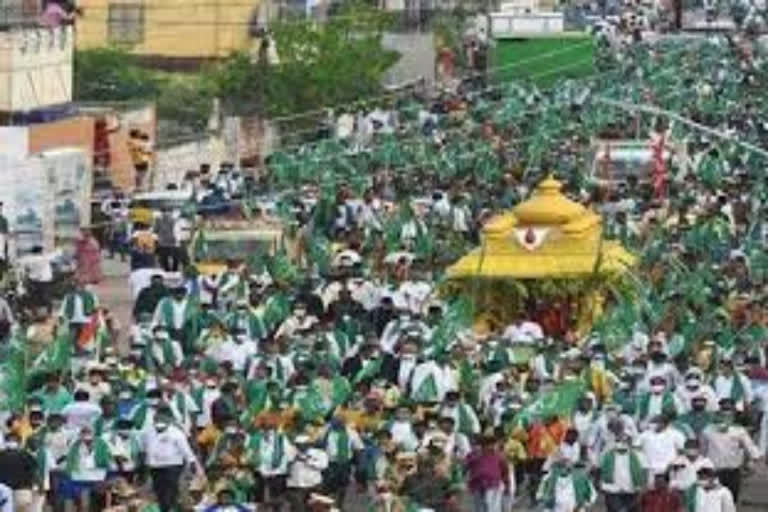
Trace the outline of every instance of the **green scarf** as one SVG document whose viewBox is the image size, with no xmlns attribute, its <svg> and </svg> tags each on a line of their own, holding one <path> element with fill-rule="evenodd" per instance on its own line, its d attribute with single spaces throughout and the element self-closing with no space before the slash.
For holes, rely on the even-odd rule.
<svg viewBox="0 0 768 512">
<path fill-rule="evenodd" d="M 172 297 L 167 297 L 162 299 L 160 304 L 163 323 L 164 326 L 169 329 L 175 329 L 177 328 L 174 321 L 174 306 L 176 301 Z M 184 308 L 182 324 L 179 328 L 183 328 L 184 320 L 186 320 L 188 311 L 188 304 L 184 303 Z"/>
<path fill-rule="evenodd" d="M 186 418 L 187 414 L 187 402 L 186 398 L 184 394 L 180 392 L 176 392 L 174 395 L 174 400 L 177 410 L 182 418 Z"/>
<path fill-rule="evenodd" d="M 651 395 L 651 393 L 645 393 L 640 398 L 638 405 L 638 417 L 642 420 L 647 418 L 649 414 L 649 410 Z M 662 396 L 662 413 L 672 413 L 676 412 L 676 408 L 673 395 L 670 391 L 665 391 Z"/>
<path fill-rule="evenodd" d="M 555 491 L 557 478 L 570 478 L 572 482 L 577 507 L 581 507 L 587 503 L 592 499 L 593 490 L 589 480 L 582 472 L 573 472 L 568 475 L 563 475 L 561 467 L 555 467 L 550 474 L 544 481 L 542 485 L 542 499 L 545 508 L 554 508 L 556 501 Z"/>
<path fill-rule="evenodd" d="M 414 394 L 414 400 L 417 402 L 433 402 L 437 400 L 438 391 L 434 374 L 431 374 L 423 380 Z"/>
<path fill-rule="evenodd" d="M 276 431 L 270 466 L 271 469 L 275 469 L 279 468 L 284 457 L 285 449 L 285 438 L 283 434 Z M 256 464 L 261 465 L 261 452 L 262 444 L 264 441 L 264 433 L 258 430 L 253 436 L 251 440 L 251 448 L 256 457 Z"/>
<path fill-rule="evenodd" d="M 736 403 L 737 403 L 743 400 L 745 396 L 744 386 L 739 373 L 735 372 L 731 375 L 732 385 L 731 383 L 730 398 Z"/>
<path fill-rule="evenodd" d="M 173 349 L 173 344 L 171 339 L 167 339 L 162 341 L 163 366 L 176 367 L 180 361 L 176 361 L 176 355 Z"/>
<path fill-rule="evenodd" d="M 132 415 L 132 420 L 135 428 L 140 429 L 144 427 L 147 417 L 149 406 L 145 401 L 137 406 Z"/>
<path fill-rule="evenodd" d="M 67 319 L 71 320 L 75 313 L 76 299 L 80 299 L 82 303 L 82 308 L 84 316 L 91 316 L 95 311 L 95 298 L 93 294 L 84 290 L 82 291 L 77 291 L 69 294 L 65 297 L 64 304 L 64 314 Z"/>
<path fill-rule="evenodd" d="M 109 470 L 111 456 L 107 444 L 101 438 L 95 437 L 93 443 L 93 448 L 95 463 L 97 468 L 105 470 Z M 82 445 L 82 441 L 78 439 L 70 448 L 66 457 L 66 473 L 71 477 L 80 470 L 80 449 Z"/>
<path fill-rule="evenodd" d="M 470 436 L 474 435 L 473 429 L 474 423 L 471 416 L 468 405 L 461 403 L 459 403 L 457 407 L 458 409 L 458 428 L 459 432 L 465 435 Z"/>
<path fill-rule="evenodd" d="M 349 462 L 351 458 L 350 443 L 349 435 L 346 427 L 345 426 L 339 429 L 333 429 L 329 431 L 329 437 L 331 433 L 335 434 L 336 453 L 337 461 L 343 463 Z"/>
<path fill-rule="evenodd" d="M 364 380 L 374 378 L 379 374 L 382 364 L 382 360 L 379 358 L 374 360 L 369 361 L 358 371 L 353 380 L 353 384 L 357 385 Z"/>
<path fill-rule="evenodd" d="M 634 491 L 642 490 L 647 485 L 647 473 L 640 463 L 639 459 L 634 451 L 630 450 L 628 452 L 631 480 Z M 615 468 L 616 450 L 612 450 L 603 456 L 600 465 L 600 478 L 605 483 L 612 484 L 614 480 Z"/>
</svg>

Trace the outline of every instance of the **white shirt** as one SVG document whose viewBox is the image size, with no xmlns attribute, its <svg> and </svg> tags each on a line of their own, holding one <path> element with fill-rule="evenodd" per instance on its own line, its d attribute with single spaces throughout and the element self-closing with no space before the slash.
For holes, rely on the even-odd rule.
<svg viewBox="0 0 768 512">
<path fill-rule="evenodd" d="M 76 470 L 72 471 L 71 480 L 82 482 L 94 482 L 103 481 L 106 477 L 106 469 L 97 467 L 95 457 L 95 448 L 89 450 L 84 443 L 80 443 L 78 456 L 79 460 L 79 464 Z"/>
<path fill-rule="evenodd" d="M 36 282 L 51 282 L 53 279 L 53 273 L 49 256 L 41 254 L 31 254 L 19 258 L 18 264 L 24 271 L 29 279 Z"/>
<path fill-rule="evenodd" d="M 761 454 L 759 450 L 745 429 L 737 425 L 730 425 L 725 432 L 716 425 L 709 425 L 702 433 L 703 450 L 705 454 L 713 463 L 716 469 L 732 469 L 741 467 L 744 463 L 746 455 L 752 459 L 759 459 Z"/>
<path fill-rule="evenodd" d="M 295 459 L 290 466 L 287 482 L 288 487 L 293 488 L 310 488 L 318 486 L 322 483 L 323 477 L 323 472 L 328 466 L 329 461 L 326 453 L 315 448 L 310 448 L 303 452 L 298 452 Z"/>
<path fill-rule="evenodd" d="M 85 382 L 78 385 L 78 388 L 89 392 L 89 401 L 97 405 L 98 405 L 103 397 L 111 394 L 112 390 L 110 384 L 106 382 L 101 381 L 96 384 L 92 384 L 91 382 Z"/>
<path fill-rule="evenodd" d="M 728 377 L 719 374 L 715 379 L 714 384 L 714 388 L 718 399 L 731 398 L 731 395 L 734 379 L 739 378 L 741 382 L 744 394 L 743 399 L 736 403 L 736 408 L 739 410 L 743 410 L 744 406 L 744 402 L 749 403 L 752 401 L 752 391 L 751 382 L 739 373 L 734 373 Z"/>
<path fill-rule="evenodd" d="M 682 465 L 682 468 L 671 472 L 670 479 L 670 487 L 680 491 L 684 491 L 689 488 L 697 482 L 697 474 L 700 468 L 706 463 L 712 462 L 707 458 L 700 455 L 692 461 L 687 456 L 683 456 L 676 459 L 675 465 Z"/>
<path fill-rule="evenodd" d="M 127 471 L 133 471 L 137 466 L 137 462 L 134 457 L 132 446 L 135 441 L 133 432 L 124 438 L 116 432 L 112 432 L 102 438 L 107 444 L 113 459 L 110 466 L 110 470 L 118 471 L 120 467 L 116 461 L 116 457 L 123 457 L 122 470 Z"/>
<path fill-rule="evenodd" d="M 698 396 L 704 396 L 706 399 L 706 410 L 715 412 L 718 408 L 718 400 L 716 395 L 711 386 L 701 384 L 697 389 L 690 389 L 686 386 L 680 386 L 676 391 L 676 395 L 682 407 L 682 413 L 686 413 L 692 411 L 692 399 Z"/>
<path fill-rule="evenodd" d="M 154 427 L 149 429 L 144 437 L 144 451 L 146 455 L 146 463 L 151 468 L 159 468 L 175 466 L 181 466 L 187 463 L 191 463 L 196 460 L 188 441 L 187 436 L 177 427 L 173 425 L 169 425 L 165 431 L 161 432 L 157 431 Z"/>
<path fill-rule="evenodd" d="M 220 390 L 216 388 L 211 389 L 207 387 L 203 392 L 201 408 L 202 409 L 199 414 L 197 420 L 197 426 L 204 427 L 212 423 L 212 419 L 211 413 L 212 409 L 212 405 L 221 395 Z"/>
<path fill-rule="evenodd" d="M 266 431 L 259 446 L 260 452 L 260 461 L 259 472 L 265 477 L 288 474 L 288 465 L 296 458 L 296 450 L 293 444 L 288 439 L 283 433 L 283 456 L 275 468 L 272 464 L 272 459 L 277 441 L 277 432 L 273 431 Z"/>
<path fill-rule="evenodd" d="M 0 512 L 14 512 L 13 490 L 4 484 L 0 484 Z"/>
<path fill-rule="evenodd" d="M 182 329 L 184 324 L 187 301 L 186 297 L 181 302 L 169 297 L 161 299 L 156 308 L 153 317 L 153 325 L 162 325 L 170 329 Z M 163 310 L 163 303 L 169 300 L 172 306 L 172 321 L 173 325 L 165 325 L 165 318 Z"/>
<path fill-rule="evenodd" d="M 630 465 L 630 450 L 625 453 L 620 453 L 614 450 L 614 472 L 612 483 L 602 482 L 601 487 L 604 492 L 611 493 L 633 493 L 641 491 L 641 489 L 635 489 L 632 480 Z M 638 458 L 641 466 L 645 467 L 645 462 L 641 454 L 636 452 L 635 454 Z"/>
<path fill-rule="evenodd" d="M 574 512 L 577 507 L 577 503 L 573 485 L 572 477 L 560 477 L 556 479 L 554 497 L 555 495 L 555 502 L 554 507 L 550 510 L 553 512 Z"/>
<path fill-rule="evenodd" d="M 61 427 L 58 431 L 54 432 L 49 431 L 46 436 L 45 441 L 46 448 L 54 461 L 62 460 L 62 464 L 64 464 L 64 459 L 66 456 L 70 445 L 76 439 L 78 432 L 75 431 L 69 428 Z M 52 469 L 54 469 L 58 466 L 54 465 Z"/>
<path fill-rule="evenodd" d="M 206 351 L 206 355 L 210 357 L 218 363 L 229 362 L 232 364 L 234 370 L 238 372 L 244 371 L 248 358 L 256 354 L 255 347 L 251 342 L 246 342 L 239 344 L 228 338 L 225 342 L 212 346 Z"/>
<path fill-rule="evenodd" d="M 647 460 L 649 469 L 655 474 L 665 472 L 669 466 L 677 456 L 679 451 L 683 449 L 685 441 L 685 436 L 679 431 L 670 427 L 668 427 L 660 432 L 648 430 L 640 434 L 638 440 L 640 444 L 641 450 Z"/>
<path fill-rule="evenodd" d="M 338 448 L 336 439 L 338 434 L 333 430 L 329 430 L 327 435 L 326 450 L 329 460 L 330 461 L 336 461 L 338 454 Z M 360 437 L 356 430 L 350 427 L 346 427 L 349 441 L 349 449 L 350 455 L 357 451 L 363 450 L 364 446 Z"/>
<path fill-rule="evenodd" d="M 74 323 L 86 323 L 89 321 L 89 317 L 85 315 L 83 301 L 79 294 L 73 296 L 74 304 L 72 317 L 69 320 Z M 61 306 L 59 317 L 66 318 L 65 310 L 66 304 L 66 297 Z M 99 303 L 98 299 L 94 294 L 94 307 L 98 307 Z"/>
<path fill-rule="evenodd" d="M 390 432 L 392 436 L 392 441 L 396 444 L 402 447 L 404 451 L 414 451 L 420 443 L 413 429 L 412 423 L 409 421 L 400 421 L 394 420 L 390 427 Z"/>
<path fill-rule="evenodd" d="M 81 402 L 75 401 L 64 407 L 61 412 L 66 419 L 68 428 L 78 431 L 86 426 L 91 426 L 94 421 L 102 414 L 101 408 L 97 405 L 91 402 Z"/>
<path fill-rule="evenodd" d="M 446 393 L 449 389 L 443 377 L 443 370 L 433 361 L 427 361 L 417 366 L 414 370 L 412 378 L 411 395 L 414 397 L 418 396 L 420 387 L 429 376 L 434 376 L 434 380 L 437 396 L 432 398 L 434 402 L 442 402 Z"/>
<path fill-rule="evenodd" d="M 538 323 L 531 321 L 524 321 L 519 324 L 514 324 L 507 327 L 503 334 L 503 338 L 507 339 L 514 343 L 524 343 L 531 344 L 544 338 L 543 328 Z"/>
<path fill-rule="evenodd" d="M 416 358 L 406 357 L 408 358 L 400 358 L 397 381 L 402 392 L 408 390 L 408 386 L 410 383 L 413 372 L 416 367 Z"/>
<path fill-rule="evenodd" d="M 694 512 L 736 512 L 737 510 L 730 490 L 722 485 L 718 485 L 711 489 L 707 490 L 700 486 L 697 486 L 695 500 Z"/>
</svg>

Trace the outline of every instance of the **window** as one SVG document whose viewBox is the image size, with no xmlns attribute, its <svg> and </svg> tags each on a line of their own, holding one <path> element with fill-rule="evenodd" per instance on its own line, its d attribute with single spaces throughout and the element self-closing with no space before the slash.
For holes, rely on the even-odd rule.
<svg viewBox="0 0 768 512">
<path fill-rule="evenodd" d="M 110 43 L 123 44 L 136 44 L 141 43 L 144 39 L 144 4 L 119 3 L 109 5 L 108 16 L 108 37 Z"/>
</svg>

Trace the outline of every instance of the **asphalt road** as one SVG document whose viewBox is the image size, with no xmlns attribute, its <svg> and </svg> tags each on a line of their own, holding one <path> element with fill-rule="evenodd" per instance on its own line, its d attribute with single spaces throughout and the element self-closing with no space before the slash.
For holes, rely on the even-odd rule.
<svg viewBox="0 0 768 512">
<path fill-rule="evenodd" d="M 127 339 L 125 335 L 129 330 L 131 323 L 131 314 L 133 302 L 130 287 L 128 280 L 129 268 L 127 264 L 106 258 L 103 262 L 105 277 L 103 282 L 94 289 L 102 303 L 116 314 L 122 326 L 119 348 L 127 351 Z M 754 467 L 754 473 L 745 479 L 743 495 L 741 503 L 738 507 L 738 512 L 768 512 L 768 468 L 763 460 Z M 345 509 L 351 512 L 363 512 L 365 508 L 365 499 L 359 495 L 349 495 Z M 522 505 L 514 509 L 522 511 L 533 509 Z M 604 510 L 603 505 L 597 504 L 596 511 Z M 464 510 L 471 510 L 468 499 Z"/>
</svg>

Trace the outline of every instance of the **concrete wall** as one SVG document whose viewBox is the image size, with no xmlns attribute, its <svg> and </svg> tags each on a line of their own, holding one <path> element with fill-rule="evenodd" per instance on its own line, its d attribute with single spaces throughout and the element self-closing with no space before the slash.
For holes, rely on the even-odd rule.
<svg viewBox="0 0 768 512">
<path fill-rule="evenodd" d="M 383 44 L 386 48 L 397 51 L 401 54 L 400 60 L 387 73 L 384 79 L 384 86 L 394 86 L 423 78 L 430 82 L 434 82 L 435 58 L 435 44 L 433 32 L 422 33 L 401 34 L 395 33 L 385 33 L 383 37 Z"/>
<path fill-rule="evenodd" d="M 54 122 L 28 125 L 28 154 L 34 154 L 65 147 L 73 147 L 85 150 L 92 156 L 94 133 L 94 120 L 89 117 L 75 117 Z"/>
<path fill-rule="evenodd" d="M 219 163 L 227 159 L 227 152 L 222 138 L 215 136 L 157 150 L 155 157 L 153 176 L 153 188 L 158 189 L 163 189 L 169 184 L 174 183 L 179 184 L 188 170 L 198 170 L 201 163 L 209 163 L 215 170 Z"/>
<path fill-rule="evenodd" d="M 70 102 L 72 98 L 72 57 L 74 45 L 74 33 L 71 27 L 61 27 L 56 29 L 38 28 L 30 28 L 16 29 L 0 32 L 0 111 L 9 112 L 25 112 Z"/>
</svg>

